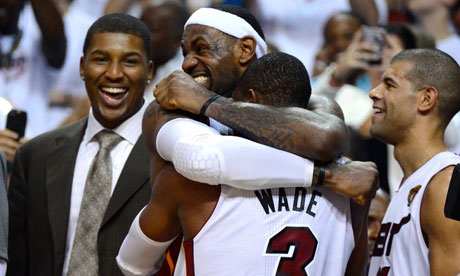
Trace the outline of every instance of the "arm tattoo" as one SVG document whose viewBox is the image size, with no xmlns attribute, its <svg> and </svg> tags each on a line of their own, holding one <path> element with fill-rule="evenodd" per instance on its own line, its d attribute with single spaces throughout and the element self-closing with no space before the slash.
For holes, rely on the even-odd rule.
<svg viewBox="0 0 460 276">
<path fill-rule="evenodd" d="M 295 137 L 296 131 L 293 127 L 298 123 L 298 119 L 286 116 L 275 109 L 265 106 L 252 107 L 242 103 L 234 104 L 221 103 L 223 104 L 211 104 L 207 114 L 218 121 L 230 127 L 240 135 L 254 141 L 279 149 L 289 151 L 293 151 L 295 144 Z"/>
<path fill-rule="evenodd" d="M 233 129 L 236 133 L 253 141 L 307 158 L 325 162 L 333 160 L 343 153 L 347 149 L 348 133 L 343 120 L 337 115 L 326 110 L 327 105 L 323 104 L 322 109 L 318 108 L 315 112 L 296 107 L 277 107 L 257 104 L 253 104 L 234 101 L 233 99 L 221 97 L 210 105 L 206 112 L 207 116 L 211 117 Z"/>
</svg>

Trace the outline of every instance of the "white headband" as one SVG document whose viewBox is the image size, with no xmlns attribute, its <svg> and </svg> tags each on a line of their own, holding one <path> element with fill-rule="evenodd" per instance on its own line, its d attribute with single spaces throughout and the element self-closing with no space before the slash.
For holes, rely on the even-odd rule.
<svg viewBox="0 0 460 276">
<path fill-rule="evenodd" d="M 233 14 L 221 11 L 216 9 L 210 8 L 200 8 L 192 14 L 188 20 L 185 24 L 184 29 L 189 25 L 194 24 L 204 25 L 210 27 L 214 28 L 229 35 L 233 36 L 239 39 L 245 36 L 249 36 L 253 37 L 256 41 L 256 57 L 259 58 L 264 55 L 265 55 L 267 51 L 267 47 L 265 42 L 249 23 L 243 19 Z"/>
</svg>

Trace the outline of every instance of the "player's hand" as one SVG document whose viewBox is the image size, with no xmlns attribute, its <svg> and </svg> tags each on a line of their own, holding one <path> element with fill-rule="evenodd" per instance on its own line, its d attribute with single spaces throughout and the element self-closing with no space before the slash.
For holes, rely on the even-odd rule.
<svg viewBox="0 0 460 276">
<path fill-rule="evenodd" d="M 195 114 L 199 114 L 202 106 L 207 100 L 215 94 L 199 84 L 191 77 L 184 72 L 179 70 L 172 73 L 161 81 L 154 89 L 154 93 L 155 99 L 160 106 L 166 109 L 181 109 Z"/>
<path fill-rule="evenodd" d="M 369 204 L 379 187 L 379 175 L 376 164 L 372 162 L 352 161 L 344 164 L 330 163 L 327 167 L 328 172 L 324 181 L 324 186 L 340 194 L 350 197 L 357 203 L 363 206 Z"/>
<path fill-rule="evenodd" d="M 18 141 L 18 134 L 15 132 L 8 129 L 2 129 L 4 130 L 0 130 L 0 147 L 4 152 L 6 156 L 7 161 L 9 162 L 13 162 L 15 153 L 17 149 L 22 143 Z"/>
</svg>

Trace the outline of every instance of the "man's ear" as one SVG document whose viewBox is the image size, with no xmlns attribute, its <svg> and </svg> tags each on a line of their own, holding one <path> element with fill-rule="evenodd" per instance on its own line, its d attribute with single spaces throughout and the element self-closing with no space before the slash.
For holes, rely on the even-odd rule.
<svg viewBox="0 0 460 276">
<path fill-rule="evenodd" d="M 156 69 L 153 61 L 149 59 L 148 64 L 147 79 L 150 80 L 152 79 L 155 74 L 156 71 L 154 70 Z"/>
<path fill-rule="evenodd" d="M 83 55 L 80 59 L 80 68 L 79 72 L 80 70 L 80 75 L 83 80 L 84 74 L 84 57 Z"/>
<path fill-rule="evenodd" d="M 421 112 L 427 112 L 434 108 L 437 102 L 438 98 L 438 92 L 436 88 L 431 86 L 428 86 L 419 91 L 421 93 L 418 97 L 418 110 Z"/>
<path fill-rule="evenodd" d="M 239 44 L 241 51 L 240 57 L 239 58 L 239 62 L 242 64 L 247 64 L 254 58 L 256 58 L 256 54 L 255 52 L 257 44 L 254 38 L 250 36 L 245 36 L 239 40 Z"/>
<path fill-rule="evenodd" d="M 259 103 L 259 98 L 257 94 L 253 89 L 249 89 L 248 92 L 247 100 L 245 101 L 252 103 Z"/>
</svg>

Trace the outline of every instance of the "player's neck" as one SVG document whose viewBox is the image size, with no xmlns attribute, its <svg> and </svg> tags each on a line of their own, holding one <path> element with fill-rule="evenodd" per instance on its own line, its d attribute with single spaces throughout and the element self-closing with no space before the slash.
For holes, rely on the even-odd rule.
<svg viewBox="0 0 460 276">
<path fill-rule="evenodd" d="M 404 174 L 403 181 L 407 179 L 407 178 L 424 164 L 430 159 L 438 153 L 442 152 L 447 150 L 443 140 L 443 134 L 437 134 L 432 136 L 426 135 L 421 135 L 413 137 L 395 145 L 394 154 L 395 159 L 397 160 L 402 169 Z"/>
</svg>

